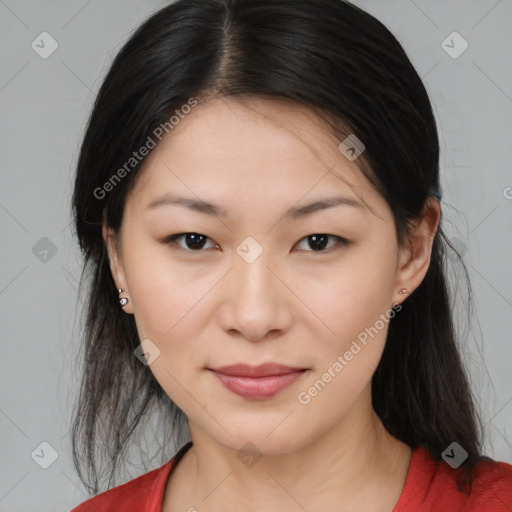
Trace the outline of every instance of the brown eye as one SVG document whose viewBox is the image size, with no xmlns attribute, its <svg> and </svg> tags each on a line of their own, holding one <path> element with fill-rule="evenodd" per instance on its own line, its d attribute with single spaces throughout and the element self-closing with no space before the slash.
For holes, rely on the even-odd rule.
<svg viewBox="0 0 512 512">
<path fill-rule="evenodd" d="M 211 240 L 204 235 L 197 233 L 183 233 L 181 234 L 177 234 L 167 238 L 165 243 L 172 243 L 176 242 L 180 247 L 186 250 L 198 252 L 205 247 L 206 241 Z M 183 239 L 185 246 L 176 241 Z"/>
<path fill-rule="evenodd" d="M 329 239 L 336 240 L 338 241 L 338 244 L 346 245 L 350 242 L 338 236 L 325 234 L 313 234 L 306 237 L 299 241 L 298 245 L 305 241 L 308 247 L 313 250 L 304 249 L 308 252 L 325 252 L 325 250 L 328 245 Z M 331 248 L 337 244 L 335 243 L 327 248 Z"/>
</svg>

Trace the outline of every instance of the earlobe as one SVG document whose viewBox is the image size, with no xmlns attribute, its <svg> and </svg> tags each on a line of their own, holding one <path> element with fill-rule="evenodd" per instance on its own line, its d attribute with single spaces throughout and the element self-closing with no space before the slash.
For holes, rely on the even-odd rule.
<svg viewBox="0 0 512 512">
<path fill-rule="evenodd" d="M 122 296 L 122 295 L 124 292 L 124 290 L 122 289 L 118 289 L 118 291 L 119 299 L 118 297 L 120 307 L 123 308 L 128 304 L 129 300 L 127 297 Z"/>
<path fill-rule="evenodd" d="M 129 312 L 127 307 L 129 300 L 127 296 L 128 294 L 127 285 L 118 246 L 116 234 L 113 229 L 108 227 L 105 221 L 102 226 L 102 233 L 108 256 L 110 268 L 114 282 L 118 291 L 118 295 L 117 300 L 125 312 Z"/>
<path fill-rule="evenodd" d="M 441 216 L 441 212 L 439 202 L 434 198 L 429 198 L 426 203 L 423 213 L 420 219 L 413 224 L 410 229 L 410 236 L 408 246 L 400 251 L 400 260 L 396 283 L 396 290 L 407 289 L 409 294 L 413 292 L 422 282 L 427 272 L 430 265 L 433 243 L 439 224 Z"/>
<path fill-rule="evenodd" d="M 105 245 L 107 251 L 109 262 L 110 267 L 113 278 L 117 288 L 121 288 L 123 283 L 120 282 L 119 269 L 120 265 L 117 248 L 116 240 L 114 231 L 105 224 L 107 223 L 103 223 L 102 228 L 102 234 Z"/>
</svg>

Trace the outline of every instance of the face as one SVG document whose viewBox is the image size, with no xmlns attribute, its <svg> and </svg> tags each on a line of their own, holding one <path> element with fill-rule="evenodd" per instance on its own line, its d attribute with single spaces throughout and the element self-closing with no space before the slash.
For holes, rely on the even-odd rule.
<svg viewBox="0 0 512 512">
<path fill-rule="evenodd" d="M 317 116 L 301 107 L 284 102 L 255 99 L 244 102 L 223 98 L 200 104 L 149 154 L 126 201 L 117 247 L 104 228 L 114 279 L 131 301 L 123 310 L 135 316 L 138 332 L 151 359 L 150 369 L 166 393 L 187 415 L 191 430 L 236 450 L 250 441 L 265 453 L 284 453 L 305 446 L 328 432 L 357 421 L 371 409 L 370 383 L 383 351 L 389 321 L 393 317 L 392 304 L 403 299 L 397 292 L 404 287 L 412 291 L 427 271 L 430 249 L 428 242 L 412 263 L 409 253 L 399 250 L 390 208 L 357 167 L 357 161 L 350 161 L 337 149 L 340 143 Z M 271 361 L 302 371 L 261 381 L 224 378 L 210 370 L 239 363 L 257 366 Z M 228 389 L 224 383 L 245 382 L 245 394 Z M 190 206 L 197 201 L 206 201 L 218 210 L 209 207 Z M 332 198 L 345 198 L 327 206 Z"/>
</svg>

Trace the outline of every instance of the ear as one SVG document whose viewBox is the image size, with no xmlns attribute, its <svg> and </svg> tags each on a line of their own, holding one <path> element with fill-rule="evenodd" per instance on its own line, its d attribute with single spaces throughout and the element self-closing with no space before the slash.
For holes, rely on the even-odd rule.
<svg viewBox="0 0 512 512">
<path fill-rule="evenodd" d="M 108 227 L 106 221 L 103 221 L 102 228 L 102 234 L 108 254 L 110 269 L 117 289 L 121 289 L 124 291 L 119 296 L 129 298 L 128 303 L 123 308 L 124 313 L 133 313 L 132 303 L 129 295 L 129 291 L 125 275 L 120 248 L 118 236 L 112 228 Z"/>
<path fill-rule="evenodd" d="M 398 268 L 396 276 L 395 303 L 402 301 L 404 296 L 398 294 L 399 290 L 406 288 L 409 295 L 421 284 L 428 270 L 430 264 L 433 241 L 439 225 L 441 216 L 441 208 L 438 200 L 430 196 L 426 202 L 419 220 L 412 223 L 410 236 L 406 247 L 400 249 Z"/>
</svg>

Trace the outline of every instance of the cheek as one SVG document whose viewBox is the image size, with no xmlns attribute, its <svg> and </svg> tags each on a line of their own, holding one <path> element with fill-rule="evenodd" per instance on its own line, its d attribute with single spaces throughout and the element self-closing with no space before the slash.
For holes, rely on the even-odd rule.
<svg viewBox="0 0 512 512">
<path fill-rule="evenodd" d="M 189 265 L 173 262 L 165 246 L 159 247 L 149 243 L 146 247 L 141 246 L 130 254 L 130 259 L 126 261 L 126 269 L 139 333 L 145 337 L 163 339 L 171 336 L 176 329 L 182 329 L 186 325 L 190 315 L 197 317 L 197 311 L 202 301 L 214 283 L 216 279 L 212 272 L 202 271 L 198 265 Z"/>
<path fill-rule="evenodd" d="M 377 251 L 374 244 L 358 248 L 346 253 L 340 260 L 340 264 L 326 267 L 313 272 L 297 274 L 297 295 L 305 298 L 305 302 L 316 316 L 323 321 L 325 334 L 324 339 L 334 339 L 333 346 L 338 350 L 342 349 L 367 328 L 371 328 L 380 319 L 382 314 L 390 313 L 395 274 L 395 263 L 393 246 L 382 243 Z M 382 329 L 381 322 L 377 325 Z"/>
<path fill-rule="evenodd" d="M 339 417 L 345 414 L 357 401 L 368 386 L 382 356 L 390 321 L 397 313 L 391 310 L 387 304 L 389 283 L 378 279 L 379 275 L 366 268 L 366 272 L 353 272 L 345 279 L 340 278 L 338 282 L 331 281 L 324 294 L 317 294 L 320 315 L 330 329 L 326 329 L 321 342 L 315 345 L 315 362 L 314 371 L 304 384 L 297 396 L 297 401 L 301 406 L 319 408 L 324 412 L 323 420 L 312 419 L 320 427 L 323 422 L 335 421 Z"/>
<path fill-rule="evenodd" d="M 131 254 L 130 260 L 126 262 L 126 266 L 135 313 L 137 329 L 140 339 L 150 339 L 159 350 L 158 357 L 150 364 L 150 370 L 166 393 L 180 408 L 187 410 L 187 415 L 201 415 L 208 406 L 203 395 L 199 396 L 200 404 L 190 399 L 189 389 L 201 372 L 200 368 L 206 347 L 200 345 L 202 339 L 199 335 L 205 328 L 203 321 L 209 315 L 205 309 L 208 305 L 206 300 L 202 300 L 217 279 L 212 275 L 181 266 L 177 269 L 166 256 L 161 254 L 159 250 L 144 250 L 140 248 Z"/>
</svg>

